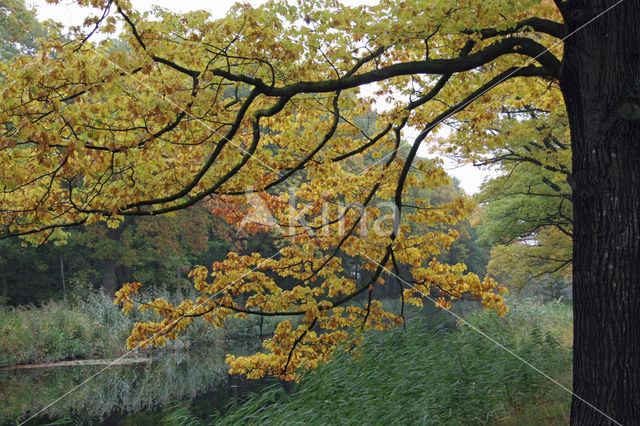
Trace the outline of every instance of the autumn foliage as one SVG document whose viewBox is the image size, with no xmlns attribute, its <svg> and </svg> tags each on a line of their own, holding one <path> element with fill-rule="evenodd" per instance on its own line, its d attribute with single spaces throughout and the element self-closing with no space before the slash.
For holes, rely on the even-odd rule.
<svg viewBox="0 0 640 426">
<path fill-rule="evenodd" d="M 386 311 L 375 295 L 378 287 L 401 284 L 403 301 L 419 305 L 426 298 L 447 309 L 456 298 L 475 298 L 502 316 L 508 312 L 501 295 L 506 290 L 490 278 L 482 280 L 461 264 L 446 265 L 436 259 L 456 241 L 457 233 L 447 227 L 468 216 L 474 205 L 464 198 L 434 205 L 428 194 L 449 180 L 438 162 L 416 159 L 418 147 L 446 124 L 459 127 L 459 148 L 469 155 L 485 145 L 484 132 L 503 107 L 522 108 L 526 102 L 514 94 L 514 85 L 536 97 L 543 108 L 555 109 L 562 102 L 553 82 L 560 63 L 553 53 L 545 51 L 562 30 L 547 18 L 557 18 L 557 12 L 548 1 L 496 2 L 471 1 L 453 8 L 450 2 L 384 1 L 377 6 L 348 8 L 333 1 L 270 2 L 259 8 L 236 4 L 224 19 L 213 21 L 205 11 L 177 14 L 160 9 L 140 14 L 128 1 L 93 0 L 90 4 L 101 9 L 71 41 L 54 37 L 44 40 L 39 54 L 0 65 L 6 84 L 0 89 L 2 133 L 0 140 L 1 177 L 0 220 L 3 235 L 18 235 L 36 241 L 61 235 L 65 227 L 104 221 L 116 229 L 124 217 L 161 215 L 203 202 L 228 223 L 250 233 L 271 231 L 279 250 L 271 256 L 230 252 L 225 260 L 194 269 L 189 275 L 200 296 L 173 306 L 165 300 L 136 300 L 141 283 L 126 284 L 115 297 L 126 312 L 136 308 L 155 312 L 158 321 L 136 324 L 127 343 L 131 348 L 165 344 L 198 319 L 220 328 L 229 316 L 300 317 L 298 326 L 284 319 L 264 344 L 265 352 L 245 357 L 228 356 L 230 371 L 254 378 L 269 374 L 288 379 L 327 360 L 335 350 L 351 350 L 359 341 L 361 329 L 385 329 L 403 322 L 402 316 Z M 344 258 L 358 260 L 368 279 L 360 281 L 345 271 Z M 417 128 L 419 133 L 406 149 L 404 139 Z M 96 42 L 96 33 L 114 36 Z M 381 99 L 388 108 L 375 112 Z M 114 37 L 118 24 L 124 31 Z"/>
</svg>

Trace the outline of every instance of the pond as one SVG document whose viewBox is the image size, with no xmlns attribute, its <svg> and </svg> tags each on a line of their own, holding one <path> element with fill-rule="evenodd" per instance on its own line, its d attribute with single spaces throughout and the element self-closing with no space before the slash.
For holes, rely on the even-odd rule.
<svg viewBox="0 0 640 426">
<path fill-rule="evenodd" d="M 224 360 L 226 353 L 243 354 L 254 353 L 260 347 L 260 341 L 251 340 L 242 342 L 192 346 L 188 349 L 154 351 L 149 362 L 112 366 L 97 374 L 105 365 L 63 366 L 31 369 L 0 371 L 0 424 L 15 424 L 28 418 L 84 381 L 88 381 L 26 424 L 32 425 L 44 424 L 59 420 L 62 425 L 66 419 L 69 424 L 157 425 L 165 414 L 164 409 L 177 402 L 188 404 L 194 414 L 204 417 L 211 413 L 225 409 L 230 402 L 243 398 L 247 394 L 277 382 L 273 379 L 251 380 L 241 377 L 228 375 Z"/>
</svg>

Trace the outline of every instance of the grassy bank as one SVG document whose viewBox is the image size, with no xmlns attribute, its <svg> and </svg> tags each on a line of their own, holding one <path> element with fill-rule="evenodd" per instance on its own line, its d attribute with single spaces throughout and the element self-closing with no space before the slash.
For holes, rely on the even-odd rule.
<svg viewBox="0 0 640 426">
<path fill-rule="evenodd" d="M 47 362 L 84 357 L 106 357 L 122 353 L 127 332 L 132 322 L 118 311 L 109 299 L 101 294 L 92 292 L 84 294 L 68 302 L 50 302 L 38 307 L 30 306 L 0 309 L 0 366 L 41 362 Z"/>
<path fill-rule="evenodd" d="M 461 323 L 451 327 L 451 317 L 444 312 L 434 319 L 414 318 L 403 331 L 402 327 L 389 332 L 370 332 L 359 361 L 354 361 L 349 354 L 339 354 L 332 363 L 306 375 L 290 394 L 286 394 L 279 385 L 254 396 L 242 405 L 233 407 L 217 418 L 199 419 L 189 415 L 188 408 L 183 407 L 167 417 L 165 421 L 177 420 L 181 423 L 250 424 L 282 424 L 293 423 L 326 424 L 359 424 L 363 423 L 404 424 L 567 424 L 570 397 L 568 393 L 472 328 Z M 505 321 L 488 312 L 466 313 L 466 320 L 520 357 L 566 385 L 570 385 L 571 352 L 567 342 L 571 342 L 571 316 L 569 307 L 555 303 L 541 304 L 514 300 L 511 313 Z"/>
<path fill-rule="evenodd" d="M 108 358 L 116 357 L 126 352 L 126 340 L 135 321 L 154 318 L 150 312 L 142 313 L 135 311 L 128 315 L 122 314 L 112 299 L 99 292 L 85 290 L 71 297 L 69 301 L 53 301 L 37 307 L 31 306 L 13 308 L 0 306 L 0 367 L 22 364 L 45 363 L 71 359 Z M 177 341 L 169 343 L 169 347 L 179 348 L 193 344 L 244 338 L 258 335 L 259 331 L 258 319 L 243 320 L 231 318 L 223 329 L 215 329 L 198 320 L 188 328 Z M 173 299 L 181 299 L 183 295 L 171 295 L 160 292 L 152 296 Z M 265 321 L 264 331 L 273 330 L 273 321 Z"/>
</svg>

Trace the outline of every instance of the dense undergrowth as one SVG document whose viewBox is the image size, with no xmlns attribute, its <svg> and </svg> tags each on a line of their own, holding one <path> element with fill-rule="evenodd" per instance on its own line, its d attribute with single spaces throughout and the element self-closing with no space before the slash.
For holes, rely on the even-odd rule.
<svg viewBox="0 0 640 426">
<path fill-rule="evenodd" d="M 191 414 L 188 405 L 173 409 L 165 418 L 165 424 L 363 424 L 567 424 L 570 394 L 521 361 L 525 360 L 566 386 L 570 386 L 571 362 L 571 307 L 557 303 L 544 304 L 526 301 L 513 301 L 511 313 L 505 321 L 488 312 L 474 312 L 463 314 L 471 327 L 443 312 L 432 318 L 415 317 L 405 325 L 389 332 L 370 332 L 359 356 L 343 353 L 336 356 L 332 363 L 308 374 L 288 394 L 277 384 L 214 417 L 199 418 Z M 512 354 L 498 346 L 496 341 L 508 348 Z M 484 336 L 473 327 L 483 331 L 495 341 Z"/>
<path fill-rule="evenodd" d="M 41 306 L 0 307 L 0 367 L 22 364 L 42 363 L 81 358 L 106 358 L 118 356 L 126 352 L 126 340 L 135 321 L 153 318 L 151 313 L 141 313 L 136 311 L 128 315 L 123 314 L 110 298 L 99 292 L 84 290 L 70 296 L 68 301 L 51 301 Z M 203 343 L 255 336 L 259 334 L 259 323 L 257 319 L 244 320 L 233 318 L 226 322 L 224 328 L 216 329 L 196 320 L 177 341 L 170 342 L 168 346 L 178 348 L 197 343 Z M 169 300 L 178 299 L 183 295 L 159 292 L 153 297 L 164 297 Z M 273 331 L 273 321 L 265 321 L 263 332 Z"/>
</svg>

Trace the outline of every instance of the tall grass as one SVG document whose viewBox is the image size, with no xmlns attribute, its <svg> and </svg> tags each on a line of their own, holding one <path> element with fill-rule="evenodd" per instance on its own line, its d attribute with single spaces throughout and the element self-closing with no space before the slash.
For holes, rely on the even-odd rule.
<svg viewBox="0 0 640 426">
<path fill-rule="evenodd" d="M 564 421 L 571 395 L 558 392 L 556 385 L 511 354 L 467 325 L 459 323 L 456 329 L 433 326 L 449 319 L 443 312 L 438 318 L 427 321 L 418 317 L 408 324 L 405 331 L 401 328 L 386 332 L 370 332 L 358 361 L 346 353 L 338 354 L 332 363 L 306 375 L 289 395 L 279 386 L 275 386 L 220 415 L 206 420 L 218 424 L 281 424 L 285 423 L 334 424 L 465 424 L 508 423 L 516 419 L 521 411 L 535 412 L 535 408 L 550 394 L 563 400 L 556 420 Z M 520 357 L 551 376 L 565 377 L 570 368 L 571 352 L 564 342 L 570 339 L 571 329 L 570 310 L 562 305 L 517 302 L 508 318 L 503 320 L 488 312 L 474 312 L 466 315 L 466 320 Z M 553 423 L 554 419 L 546 417 L 541 424 Z M 527 423 L 536 424 L 536 418 L 529 418 Z"/>
<path fill-rule="evenodd" d="M 0 366 L 41 362 L 46 362 L 83 357 L 98 357 L 123 352 L 126 328 L 132 324 L 117 309 L 106 296 L 94 292 L 85 294 L 74 302 L 49 302 L 39 307 L 0 308 Z"/>
<path fill-rule="evenodd" d="M 142 313 L 136 310 L 125 316 L 113 302 L 113 299 L 99 292 L 84 289 L 70 297 L 68 301 L 52 301 L 38 307 L 30 306 L 14 308 L 0 306 L 0 367 L 20 364 L 41 363 L 80 358 L 105 358 L 119 356 L 126 351 L 126 340 L 135 321 L 154 320 L 153 312 Z M 260 330 L 259 320 L 255 318 L 244 320 L 237 318 L 230 318 L 222 329 L 216 329 L 199 320 L 187 328 L 176 341 L 170 342 L 168 346 L 174 348 L 181 348 L 197 343 L 218 342 L 224 340 L 232 340 L 258 335 Z M 163 297 L 173 302 L 183 299 L 184 295 L 154 290 L 151 295 L 146 295 L 142 298 Z M 263 332 L 267 333 L 273 331 L 275 324 L 271 319 L 263 323 Z"/>
</svg>

